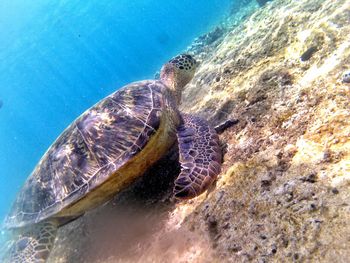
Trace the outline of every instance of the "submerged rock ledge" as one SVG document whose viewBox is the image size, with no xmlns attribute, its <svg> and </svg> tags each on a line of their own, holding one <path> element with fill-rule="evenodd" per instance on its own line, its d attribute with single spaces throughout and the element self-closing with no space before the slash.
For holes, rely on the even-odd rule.
<svg viewBox="0 0 350 263">
<path fill-rule="evenodd" d="M 200 114 L 216 125 L 227 119 L 235 119 L 239 121 L 220 135 L 226 151 L 221 175 L 214 189 L 194 200 L 176 203 L 170 200 L 173 179 L 179 168 L 176 163 L 176 154 L 171 153 L 153 168 L 130 189 L 119 195 L 110 203 L 69 224 L 60 231 L 56 245 L 49 262 L 293 262 L 346 262 L 350 257 L 350 106 L 350 85 L 342 80 L 343 74 L 350 69 L 350 3 L 346 0 L 275 0 L 260 8 L 240 25 L 210 43 L 211 48 L 202 49 L 202 63 L 195 77 L 183 96 L 184 102 L 181 109 Z M 310 54 L 301 58 L 312 47 Z"/>
</svg>

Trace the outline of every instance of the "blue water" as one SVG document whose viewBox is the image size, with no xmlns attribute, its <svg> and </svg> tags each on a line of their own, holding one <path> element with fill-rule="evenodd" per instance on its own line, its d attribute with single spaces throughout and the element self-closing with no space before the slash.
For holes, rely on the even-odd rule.
<svg viewBox="0 0 350 263">
<path fill-rule="evenodd" d="M 8 210 L 17 192 L 42 155 L 64 128 L 86 109 L 121 86 L 132 81 L 151 78 L 164 62 L 186 48 L 196 36 L 206 32 L 222 18 L 229 10 L 233 0 L 208 0 L 204 1 L 192 0 L 163 1 L 155 0 L 120 0 L 116 1 L 98 0 L 86 1 L 0 0 L 0 102 L 0 204 L 0 221 Z"/>
</svg>

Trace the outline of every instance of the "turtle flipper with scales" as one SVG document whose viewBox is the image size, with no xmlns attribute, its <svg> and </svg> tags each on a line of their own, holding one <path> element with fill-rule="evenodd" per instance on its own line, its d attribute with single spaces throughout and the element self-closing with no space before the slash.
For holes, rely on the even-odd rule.
<svg viewBox="0 0 350 263">
<path fill-rule="evenodd" d="M 206 190 L 220 172 L 221 152 L 217 135 L 205 120 L 186 114 L 181 114 L 177 108 L 181 101 L 181 94 L 185 86 L 193 77 L 197 63 L 190 55 L 182 54 L 172 59 L 162 67 L 160 80 L 147 80 L 129 84 L 99 102 L 84 113 L 68 127 L 46 152 L 20 191 L 9 214 L 3 225 L 12 231 L 11 245 L 3 261 L 14 263 L 27 263 L 46 262 L 54 243 L 57 229 L 64 224 L 82 215 L 88 210 L 104 203 L 144 173 L 149 167 L 166 154 L 178 137 L 180 155 L 181 173 L 175 183 L 174 194 L 176 198 L 185 199 L 195 197 Z"/>
</svg>

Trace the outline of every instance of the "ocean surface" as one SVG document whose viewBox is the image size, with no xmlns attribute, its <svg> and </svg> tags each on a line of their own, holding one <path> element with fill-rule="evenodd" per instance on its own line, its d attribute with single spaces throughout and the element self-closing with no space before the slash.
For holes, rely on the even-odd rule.
<svg viewBox="0 0 350 263">
<path fill-rule="evenodd" d="M 0 194 L 0 220 L 2 221 L 12 202 L 24 182 L 46 150 L 65 128 L 84 111 L 98 101 L 122 86 L 133 81 L 152 78 L 164 62 L 180 52 L 190 45 L 194 38 L 208 31 L 232 10 L 235 0 L 209 0 L 205 1 L 187 0 L 168 1 L 148 0 L 122 0 L 114 1 L 98 0 L 86 1 L 0 0 Z"/>
</svg>

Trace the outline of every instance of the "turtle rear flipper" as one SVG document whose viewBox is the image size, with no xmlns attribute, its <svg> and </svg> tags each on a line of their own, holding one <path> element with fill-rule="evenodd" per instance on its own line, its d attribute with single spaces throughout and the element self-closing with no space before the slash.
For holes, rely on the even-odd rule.
<svg viewBox="0 0 350 263">
<path fill-rule="evenodd" d="M 57 231 L 57 226 L 56 222 L 52 221 L 46 221 L 19 230 L 12 234 L 14 234 L 11 244 L 6 253 L 2 262 L 7 263 L 44 263 L 48 257 L 53 246 L 55 239 Z"/>
<path fill-rule="evenodd" d="M 218 174 L 220 173 L 222 154 L 217 133 L 206 121 L 198 117 L 186 114 L 183 114 L 183 124 L 179 126 L 177 135 L 178 139 L 179 149 L 181 168 L 181 172 L 175 182 L 174 195 L 176 198 L 183 199 L 188 199 L 199 195 L 205 191 L 216 179 Z"/>
</svg>

